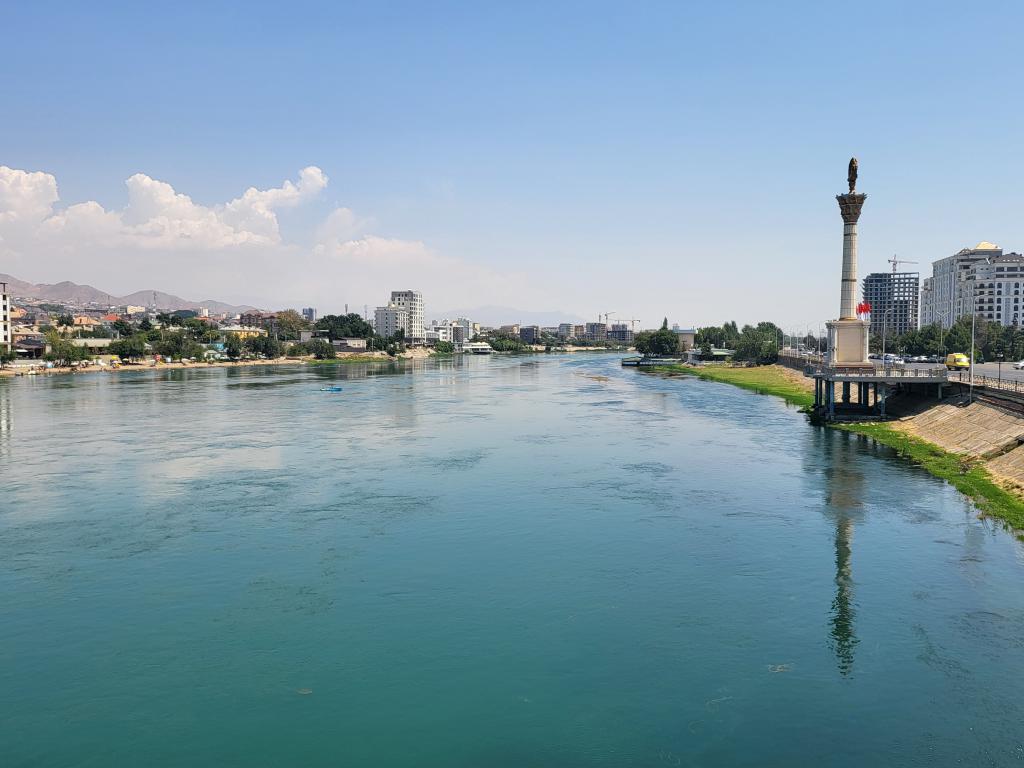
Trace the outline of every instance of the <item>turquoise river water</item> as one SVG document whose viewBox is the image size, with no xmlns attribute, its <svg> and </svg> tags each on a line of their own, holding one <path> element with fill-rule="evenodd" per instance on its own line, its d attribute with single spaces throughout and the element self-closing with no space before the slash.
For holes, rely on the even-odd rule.
<svg viewBox="0 0 1024 768">
<path fill-rule="evenodd" d="M 718 766 L 1021 765 L 1024 753 L 1024 548 L 998 525 L 982 520 L 957 491 L 864 438 L 816 428 L 783 402 L 719 384 L 665 379 L 620 367 L 616 357 L 579 355 L 434 360 L 401 366 L 292 366 L 0 379 L 0 766 Z M 319 392 L 325 383 L 341 383 L 342 393 Z"/>
</svg>

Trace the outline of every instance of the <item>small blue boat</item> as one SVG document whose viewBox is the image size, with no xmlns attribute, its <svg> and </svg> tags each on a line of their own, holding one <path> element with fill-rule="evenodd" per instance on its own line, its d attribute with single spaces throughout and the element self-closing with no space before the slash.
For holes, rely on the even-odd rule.
<svg viewBox="0 0 1024 768">
<path fill-rule="evenodd" d="M 342 392 L 343 388 L 338 385 L 330 385 L 319 388 L 321 392 Z"/>
</svg>

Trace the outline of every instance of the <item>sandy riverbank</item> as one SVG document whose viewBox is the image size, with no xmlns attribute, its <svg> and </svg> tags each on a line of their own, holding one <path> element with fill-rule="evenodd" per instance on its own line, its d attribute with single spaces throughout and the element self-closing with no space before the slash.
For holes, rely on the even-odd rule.
<svg viewBox="0 0 1024 768">
<path fill-rule="evenodd" d="M 433 354 L 427 349 L 412 349 L 392 359 L 385 352 L 341 353 L 334 359 L 325 361 L 318 361 L 311 357 L 296 358 L 288 357 L 266 360 L 215 361 L 190 363 L 176 362 L 145 363 L 113 366 L 107 365 L 91 365 L 71 367 L 57 367 L 47 368 L 41 363 L 32 369 L 22 366 L 14 368 L 8 367 L 0 370 L 0 376 L 10 377 L 20 375 L 29 375 L 28 370 L 34 370 L 34 375 L 48 375 L 102 373 L 115 374 L 123 372 L 188 369 L 227 368 L 278 365 L 305 365 L 313 363 L 334 363 L 338 364 L 372 362 L 385 362 L 397 360 L 423 359 Z"/>
</svg>

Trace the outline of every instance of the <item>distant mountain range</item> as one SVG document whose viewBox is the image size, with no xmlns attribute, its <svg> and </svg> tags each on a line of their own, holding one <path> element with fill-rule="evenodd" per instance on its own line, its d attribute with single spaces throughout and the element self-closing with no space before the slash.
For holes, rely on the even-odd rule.
<svg viewBox="0 0 1024 768">
<path fill-rule="evenodd" d="M 0 274 L 0 282 L 6 282 L 8 293 L 14 297 L 41 300 L 56 303 L 81 305 L 93 303 L 103 305 L 133 305 L 151 307 L 164 311 L 193 310 L 205 307 L 213 314 L 234 314 L 255 309 L 248 305 L 233 305 L 214 300 L 190 301 L 177 296 L 158 291 L 148 290 L 138 291 L 125 296 L 116 296 L 87 285 L 82 285 L 67 281 L 54 284 L 35 284 L 26 282 L 5 274 Z"/>
</svg>

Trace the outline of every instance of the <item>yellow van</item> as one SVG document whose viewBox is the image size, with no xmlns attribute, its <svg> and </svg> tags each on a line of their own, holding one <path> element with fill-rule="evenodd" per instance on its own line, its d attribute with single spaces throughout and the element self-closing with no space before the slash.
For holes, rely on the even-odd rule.
<svg viewBox="0 0 1024 768">
<path fill-rule="evenodd" d="M 968 369 L 971 366 L 968 358 L 965 354 L 959 353 L 952 353 L 946 356 L 945 365 L 949 371 Z"/>
</svg>

